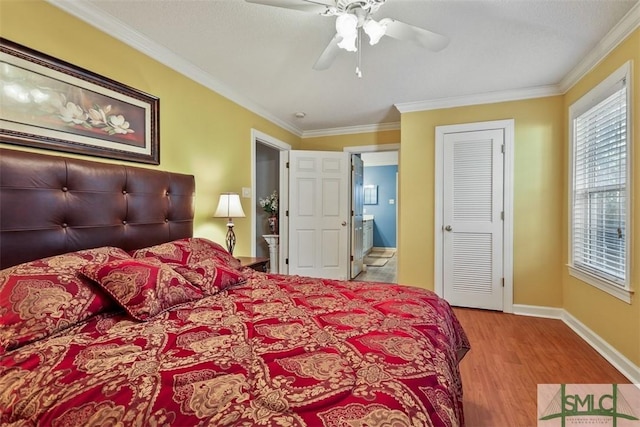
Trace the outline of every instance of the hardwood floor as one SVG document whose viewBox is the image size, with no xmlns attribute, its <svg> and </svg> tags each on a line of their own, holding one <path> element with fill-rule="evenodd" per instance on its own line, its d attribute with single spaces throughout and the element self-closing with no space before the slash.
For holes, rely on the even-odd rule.
<svg viewBox="0 0 640 427">
<path fill-rule="evenodd" d="M 621 384 L 630 382 L 592 348 L 560 320 L 520 316 L 491 311 L 460 308 L 453 309 L 470 339 L 471 349 L 460 363 L 464 392 L 464 406 L 466 426 L 509 427 L 537 426 L 537 384 L 569 384 L 574 383 Z"/>
</svg>

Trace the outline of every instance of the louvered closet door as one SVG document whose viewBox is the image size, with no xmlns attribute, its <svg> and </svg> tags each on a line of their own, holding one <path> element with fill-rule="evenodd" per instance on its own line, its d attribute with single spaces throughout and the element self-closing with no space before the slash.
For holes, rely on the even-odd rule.
<svg viewBox="0 0 640 427">
<path fill-rule="evenodd" d="M 503 129 L 446 134 L 444 138 L 444 196 L 443 200 L 444 236 L 443 262 L 444 296 L 452 305 L 499 310 L 503 309 L 503 222 L 501 217 L 503 209 L 503 160 L 502 147 L 504 143 Z"/>
</svg>

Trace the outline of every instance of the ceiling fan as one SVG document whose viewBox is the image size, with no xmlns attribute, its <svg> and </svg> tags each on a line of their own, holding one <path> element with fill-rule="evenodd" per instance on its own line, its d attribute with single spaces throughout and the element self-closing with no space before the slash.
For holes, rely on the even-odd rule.
<svg viewBox="0 0 640 427">
<path fill-rule="evenodd" d="M 361 35 L 362 31 L 369 37 L 370 44 L 375 45 L 385 35 L 400 40 L 413 42 L 432 51 L 438 51 L 443 49 L 449 44 L 449 38 L 443 35 L 390 18 L 384 18 L 376 22 L 372 17 L 387 0 L 245 0 L 246 2 L 289 9 L 318 14 L 324 16 L 336 16 L 336 34 L 314 64 L 313 69 L 322 70 L 329 68 L 341 48 L 353 52 L 357 51 L 362 39 Z M 358 65 L 355 72 L 361 78 L 361 72 Z"/>
</svg>

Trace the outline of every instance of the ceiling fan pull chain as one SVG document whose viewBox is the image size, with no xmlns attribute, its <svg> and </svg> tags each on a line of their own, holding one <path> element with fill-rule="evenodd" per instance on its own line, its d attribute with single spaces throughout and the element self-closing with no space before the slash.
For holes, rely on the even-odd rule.
<svg viewBox="0 0 640 427">
<path fill-rule="evenodd" d="M 357 60 L 356 69 L 355 71 L 358 78 L 362 78 L 362 72 L 360 67 L 361 63 L 361 40 L 362 30 L 360 26 L 358 29 L 357 45 L 358 43 L 357 52 Z"/>
</svg>

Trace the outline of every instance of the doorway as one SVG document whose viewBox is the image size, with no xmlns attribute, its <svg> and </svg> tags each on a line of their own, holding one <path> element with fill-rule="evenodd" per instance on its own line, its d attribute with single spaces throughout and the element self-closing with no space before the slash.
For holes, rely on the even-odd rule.
<svg viewBox="0 0 640 427">
<path fill-rule="evenodd" d="M 288 206 L 288 175 L 285 166 L 291 146 L 262 132 L 251 129 L 251 153 L 252 171 L 250 195 L 246 196 L 243 188 L 243 197 L 251 197 L 251 211 L 253 220 L 251 224 L 251 256 L 268 257 L 270 253 L 266 240 L 261 236 L 270 234 L 266 215 L 259 203 L 260 198 L 268 197 L 275 189 L 278 193 L 280 206 Z M 288 251 L 288 218 L 282 208 L 278 211 L 279 234 L 276 263 L 278 272 L 284 274 L 288 272 L 286 261 L 286 255 Z"/>
<path fill-rule="evenodd" d="M 397 270 L 398 204 L 398 170 L 399 166 L 398 157 L 399 144 L 389 144 L 382 146 L 349 147 L 344 149 L 359 156 L 363 164 L 363 179 L 364 199 L 362 207 L 362 217 L 363 241 L 362 248 L 364 264 L 362 271 L 352 275 L 353 280 L 360 281 L 371 281 L 391 283 L 397 283 Z M 358 227 L 358 221 L 354 221 L 351 227 Z M 354 208 L 354 218 L 357 213 Z M 353 229 L 353 235 L 358 230 Z"/>
<path fill-rule="evenodd" d="M 269 257 L 269 250 L 267 242 L 262 236 L 271 234 L 268 222 L 268 213 L 262 209 L 259 203 L 261 199 L 265 199 L 275 192 L 279 194 L 280 183 L 279 164 L 279 151 L 271 146 L 258 141 L 255 149 L 256 163 L 255 167 L 256 175 L 255 189 L 256 197 L 256 206 L 255 225 L 256 231 L 254 244 L 256 249 L 254 257 Z"/>
</svg>

